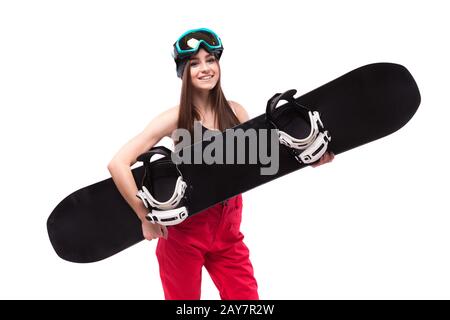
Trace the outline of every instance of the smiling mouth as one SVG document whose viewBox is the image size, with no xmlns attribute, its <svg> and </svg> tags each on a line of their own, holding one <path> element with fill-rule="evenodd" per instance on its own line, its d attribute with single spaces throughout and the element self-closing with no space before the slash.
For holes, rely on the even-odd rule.
<svg viewBox="0 0 450 320">
<path fill-rule="evenodd" d="M 199 78 L 198 79 L 202 81 L 206 81 L 212 79 L 213 77 L 214 76 L 210 75 L 208 76 L 207 76 Z"/>
</svg>

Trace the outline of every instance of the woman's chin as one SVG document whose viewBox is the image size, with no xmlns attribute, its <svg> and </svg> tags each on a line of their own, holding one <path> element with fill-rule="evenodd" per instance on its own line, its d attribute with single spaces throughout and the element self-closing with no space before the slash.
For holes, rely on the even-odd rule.
<svg viewBox="0 0 450 320">
<path fill-rule="evenodd" d="M 195 86 L 198 90 L 211 90 L 216 86 L 217 82 L 210 81 L 212 82 L 202 83 L 196 83 Z"/>
</svg>

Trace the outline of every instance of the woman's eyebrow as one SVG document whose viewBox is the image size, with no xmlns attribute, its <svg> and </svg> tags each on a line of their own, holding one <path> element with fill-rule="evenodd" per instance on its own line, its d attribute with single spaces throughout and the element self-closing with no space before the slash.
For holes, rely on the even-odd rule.
<svg viewBox="0 0 450 320">
<path fill-rule="evenodd" d="M 211 57 L 213 57 L 213 55 L 209 54 L 208 54 L 204 57 L 207 59 Z M 193 61 L 191 60 L 198 60 L 200 59 L 196 57 L 193 57 L 189 60 Z"/>
</svg>

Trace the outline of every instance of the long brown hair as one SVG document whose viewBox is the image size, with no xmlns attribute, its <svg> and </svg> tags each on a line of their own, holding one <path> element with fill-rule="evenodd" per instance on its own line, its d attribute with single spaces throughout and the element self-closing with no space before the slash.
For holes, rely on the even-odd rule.
<svg viewBox="0 0 450 320">
<path fill-rule="evenodd" d="M 190 66 L 190 61 L 187 62 L 183 73 L 178 122 L 178 128 L 183 128 L 189 130 L 192 134 L 193 130 L 194 121 L 200 120 L 200 115 L 197 108 L 193 103 L 192 98 L 192 88 Z M 240 123 L 238 119 L 230 107 L 229 103 L 226 99 L 221 87 L 220 64 L 219 67 L 219 79 L 215 87 L 211 90 L 209 95 L 214 114 L 214 122 L 218 124 L 220 132 L 223 131 Z"/>
</svg>

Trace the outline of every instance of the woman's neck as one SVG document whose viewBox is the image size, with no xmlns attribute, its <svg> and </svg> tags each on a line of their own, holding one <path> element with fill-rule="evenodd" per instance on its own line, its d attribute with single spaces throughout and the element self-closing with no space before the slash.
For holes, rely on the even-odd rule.
<svg viewBox="0 0 450 320">
<path fill-rule="evenodd" d="M 201 112 L 206 113 L 212 109 L 212 107 L 210 103 L 210 91 L 208 90 L 197 90 L 193 92 L 193 103 L 196 107 L 200 109 Z"/>
</svg>

